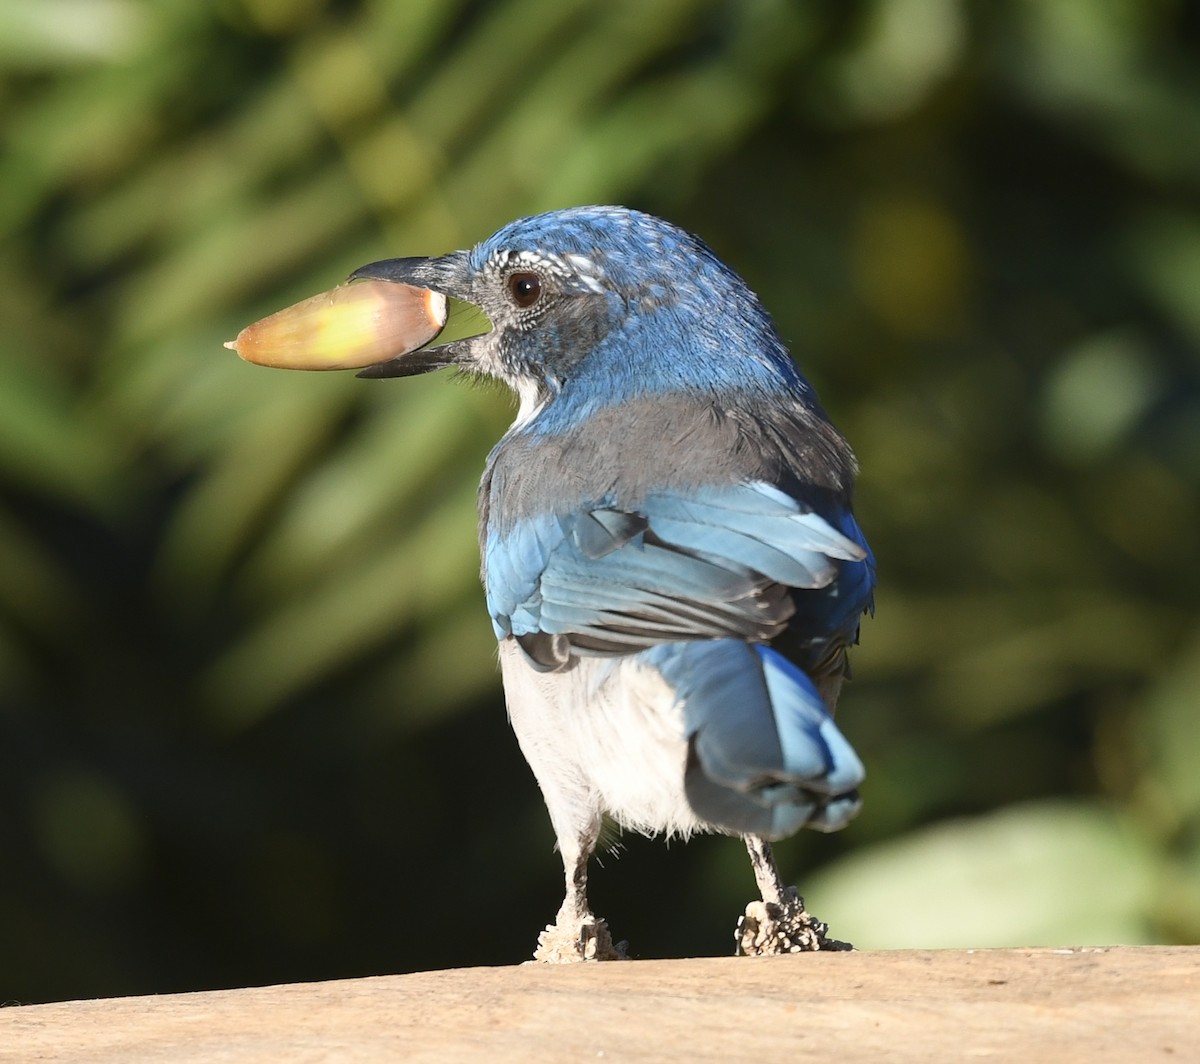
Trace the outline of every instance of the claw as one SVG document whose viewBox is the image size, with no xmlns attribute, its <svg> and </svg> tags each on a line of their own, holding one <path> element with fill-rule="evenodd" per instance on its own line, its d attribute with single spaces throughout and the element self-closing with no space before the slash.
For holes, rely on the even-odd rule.
<svg viewBox="0 0 1200 1064">
<path fill-rule="evenodd" d="M 538 937 L 538 944 L 533 960 L 547 963 L 571 963 L 581 961 L 627 960 L 627 942 L 614 944 L 606 922 L 590 913 L 577 920 L 561 921 L 547 927 Z"/>
<path fill-rule="evenodd" d="M 759 901 L 749 903 L 735 930 L 736 956 L 764 956 L 803 952 L 853 950 L 853 945 L 828 937 L 828 924 L 818 920 L 806 911 L 803 899 L 793 886 L 785 889 L 780 903 Z"/>
</svg>

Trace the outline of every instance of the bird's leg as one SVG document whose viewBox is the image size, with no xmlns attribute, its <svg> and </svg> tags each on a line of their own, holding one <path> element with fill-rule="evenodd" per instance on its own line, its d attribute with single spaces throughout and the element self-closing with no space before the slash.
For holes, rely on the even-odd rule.
<svg viewBox="0 0 1200 1064">
<path fill-rule="evenodd" d="M 749 903 L 735 930 L 736 954 L 755 956 L 826 950 L 850 950 L 851 945 L 827 937 L 828 926 L 807 912 L 802 898 L 795 887 L 785 885 L 777 868 L 770 843 L 760 836 L 746 835 L 745 841 L 762 900 Z"/>
<path fill-rule="evenodd" d="M 617 960 L 626 958 L 624 942 L 614 945 L 606 922 L 591 913 L 586 894 L 588 861 L 596 843 L 599 831 L 598 818 L 586 831 L 568 841 L 560 837 L 559 843 L 565 871 L 565 897 L 554 924 L 549 926 L 539 935 L 534 960 L 550 963 L 566 963 L 585 960 Z"/>
<path fill-rule="evenodd" d="M 750 858 L 755 879 L 764 903 L 780 905 L 784 902 L 789 890 L 794 893 L 796 888 L 788 888 L 783 882 L 774 859 L 773 850 L 769 842 L 760 836 L 749 835 L 744 838 Z"/>
</svg>

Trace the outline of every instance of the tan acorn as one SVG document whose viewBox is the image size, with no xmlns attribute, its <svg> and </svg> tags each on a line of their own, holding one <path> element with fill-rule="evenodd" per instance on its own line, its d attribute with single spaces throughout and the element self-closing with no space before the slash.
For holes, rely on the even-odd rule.
<svg viewBox="0 0 1200 1064">
<path fill-rule="evenodd" d="M 447 323 L 447 298 L 441 293 L 396 282 L 364 280 L 345 284 L 287 307 L 242 329 L 237 338 L 224 344 L 247 362 L 275 368 L 321 370 L 361 368 L 377 364 L 418 349 L 433 340 Z"/>
</svg>

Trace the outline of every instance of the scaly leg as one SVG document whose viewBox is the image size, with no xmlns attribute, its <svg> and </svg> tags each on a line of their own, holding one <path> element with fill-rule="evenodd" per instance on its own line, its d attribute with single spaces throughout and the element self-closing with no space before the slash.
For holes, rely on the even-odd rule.
<svg viewBox="0 0 1200 1064">
<path fill-rule="evenodd" d="M 811 951 L 850 950 L 853 946 L 827 937 L 828 926 L 808 913 L 796 888 L 784 884 L 776 865 L 770 843 L 759 836 L 747 835 L 745 841 L 762 900 L 749 903 L 735 930 L 736 955 L 762 956 Z"/>
<path fill-rule="evenodd" d="M 536 670 L 514 639 L 500 641 L 499 656 L 513 729 L 545 799 L 565 871 L 565 898 L 554 922 L 539 935 L 534 960 L 551 963 L 622 958 L 621 946 L 614 946 L 606 924 L 591 913 L 587 899 L 587 864 L 598 840 L 601 824 L 600 807 L 580 763 L 588 751 L 573 728 L 563 724 L 563 713 L 584 712 L 593 687 L 591 673 L 576 661 L 560 672 L 547 673 Z"/>
<path fill-rule="evenodd" d="M 549 925 L 539 936 L 534 960 L 549 963 L 566 963 L 588 960 L 626 960 L 625 943 L 614 944 L 605 921 L 591 913 L 586 894 L 588 861 L 597 841 L 599 826 L 598 818 L 583 834 L 558 839 L 564 866 L 566 888 L 564 900 L 553 925 Z"/>
</svg>

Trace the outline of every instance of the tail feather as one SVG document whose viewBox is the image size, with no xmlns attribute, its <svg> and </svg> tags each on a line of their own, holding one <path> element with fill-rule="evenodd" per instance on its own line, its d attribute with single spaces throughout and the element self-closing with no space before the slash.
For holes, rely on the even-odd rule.
<svg viewBox="0 0 1200 1064">
<path fill-rule="evenodd" d="M 663 645 L 646 654 L 682 701 L 690 751 L 685 780 L 687 798 L 696 814 L 713 825 L 738 833 L 781 838 L 805 826 L 829 832 L 843 827 L 859 810 L 857 790 L 865 775 L 861 762 L 837 727 L 808 676 L 770 648 L 728 639 Z"/>
<path fill-rule="evenodd" d="M 865 770 L 856 753 L 837 727 L 824 702 L 808 675 L 771 648 L 759 645 L 753 648 L 760 660 L 782 750 L 784 769 L 792 775 L 820 782 L 826 794 L 839 795 L 853 790 L 863 782 Z M 821 789 L 815 781 L 814 788 Z"/>
</svg>

